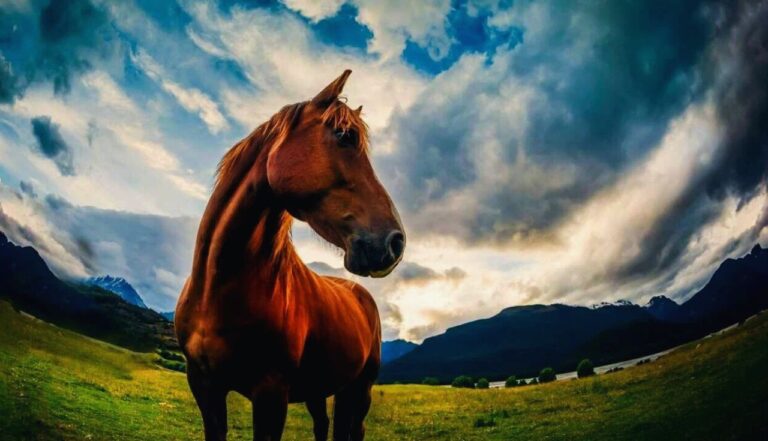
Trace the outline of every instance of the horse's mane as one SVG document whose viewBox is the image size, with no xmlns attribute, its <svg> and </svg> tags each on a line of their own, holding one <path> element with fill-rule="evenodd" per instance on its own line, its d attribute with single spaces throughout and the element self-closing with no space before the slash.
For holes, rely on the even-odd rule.
<svg viewBox="0 0 768 441">
<path fill-rule="evenodd" d="M 217 169 L 215 187 L 227 186 L 246 172 L 247 168 L 253 163 L 264 146 L 273 144 L 280 145 L 295 126 L 304 108 L 310 102 L 301 102 L 285 106 L 267 121 L 259 126 L 245 138 L 228 150 L 222 158 Z M 362 152 L 367 150 L 368 142 L 368 128 L 357 112 L 349 108 L 344 102 L 337 100 L 326 108 L 322 115 L 322 123 L 335 129 L 344 131 L 355 130 L 357 134 L 358 149 Z"/>
<path fill-rule="evenodd" d="M 215 188 L 225 186 L 244 173 L 244 165 L 251 166 L 255 160 L 258 154 L 265 145 L 281 142 L 293 127 L 307 102 L 301 102 L 285 106 L 267 121 L 259 126 L 246 137 L 227 151 L 219 163 L 217 170 Z"/>
</svg>

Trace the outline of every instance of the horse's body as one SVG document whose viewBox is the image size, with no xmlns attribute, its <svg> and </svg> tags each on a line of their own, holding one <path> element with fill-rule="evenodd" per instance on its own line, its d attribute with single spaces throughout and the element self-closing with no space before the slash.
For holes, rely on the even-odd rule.
<svg viewBox="0 0 768 441">
<path fill-rule="evenodd" d="M 326 440 L 328 429 L 326 397 L 335 394 L 334 439 L 347 441 L 364 438 L 363 421 L 370 405 L 370 389 L 379 371 L 381 334 L 378 310 L 371 295 L 359 285 L 342 279 L 318 276 L 301 262 L 289 239 L 292 216 L 307 221 L 320 235 L 346 251 L 345 266 L 353 273 L 384 276 L 395 267 L 403 254 L 404 238 L 394 206 L 374 175 L 365 150 L 365 127 L 358 114 L 336 99 L 349 73 L 348 71 L 311 101 L 286 107 L 231 150 L 222 161 L 217 184 L 200 223 L 191 273 L 175 309 L 178 340 L 187 358 L 188 382 L 202 413 L 207 441 L 226 439 L 226 394 L 236 390 L 253 402 L 254 440 L 277 440 L 281 438 L 288 402 L 306 402 L 315 424 L 315 439 Z M 346 139 L 354 130 L 355 140 Z"/>
</svg>

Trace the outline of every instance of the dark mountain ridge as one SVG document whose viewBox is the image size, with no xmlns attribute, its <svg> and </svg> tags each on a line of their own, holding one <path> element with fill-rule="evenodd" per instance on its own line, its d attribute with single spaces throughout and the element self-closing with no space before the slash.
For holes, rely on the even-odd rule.
<svg viewBox="0 0 768 441">
<path fill-rule="evenodd" d="M 459 375 L 466 374 L 500 380 L 510 375 L 527 376 L 537 374 L 540 369 L 549 366 L 560 372 L 573 370 L 580 359 L 587 357 L 597 364 L 605 364 L 641 356 L 666 349 L 703 336 L 744 319 L 768 307 L 768 251 L 757 245 L 748 255 L 738 259 L 729 259 L 722 263 L 706 286 L 681 305 L 663 296 L 654 297 L 645 308 L 623 301 L 612 304 L 604 303 L 592 308 L 563 305 L 531 305 L 506 308 L 495 316 L 467 323 L 448 329 L 445 333 L 426 339 L 419 347 L 383 366 L 380 378 L 382 382 L 400 381 L 417 382 L 430 375 L 446 382 Z"/>
<path fill-rule="evenodd" d="M 679 312 L 680 305 L 663 295 L 652 297 L 645 307 L 651 315 L 660 320 L 668 320 L 673 318 Z"/>
<path fill-rule="evenodd" d="M 387 341 L 382 342 L 381 353 L 381 363 L 387 363 L 401 357 L 419 346 L 415 343 L 400 339 L 395 340 Z"/>
</svg>

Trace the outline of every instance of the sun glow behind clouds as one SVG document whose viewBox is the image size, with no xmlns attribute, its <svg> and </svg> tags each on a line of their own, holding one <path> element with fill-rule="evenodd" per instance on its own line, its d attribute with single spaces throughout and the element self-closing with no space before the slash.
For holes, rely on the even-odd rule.
<svg viewBox="0 0 768 441">
<path fill-rule="evenodd" d="M 3 228 L 36 233 L 10 238 L 39 247 L 60 273 L 74 277 L 106 273 L 131 277 L 150 306 L 170 310 L 187 272 L 196 222 L 208 196 L 216 163 L 226 149 L 285 104 L 307 99 L 347 67 L 354 72 L 345 90 L 351 105 L 362 105 L 371 133 L 373 162 L 399 208 L 408 233 L 405 262 L 386 280 L 359 279 L 377 298 L 388 338 L 422 339 L 455 324 L 494 313 L 510 305 L 564 301 L 583 304 L 626 298 L 641 302 L 653 295 L 667 294 L 682 300 L 705 281 L 722 259 L 745 253 L 758 239 L 765 244 L 768 214 L 764 174 L 757 176 L 749 166 L 753 161 L 767 169 L 764 139 L 750 131 L 765 109 L 764 61 L 743 42 L 768 13 L 765 1 L 611 4 L 598 6 L 573 2 L 450 2 L 288 1 L 256 7 L 246 3 L 183 0 L 161 12 L 138 2 L 93 1 L 94 15 L 75 18 L 61 41 L 39 39 L 39 3 L 0 11 L 0 24 L 10 23 L 19 29 L 0 40 L 0 54 L 13 70 L 0 63 L 0 199 Z M 43 116 L 55 123 L 72 154 L 74 175 L 64 177 L 55 163 L 36 150 L 29 120 Z M 341 254 L 297 222 L 293 235 L 303 259 L 341 274 Z M 39 60 L 54 53 L 68 84 L 67 92 L 50 86 L 58 78 Z M 155 241 L 157 257 L 135 252 L 130 236 Z M 347 35 L 320 25 L 331 18 L 367 31 Z M 110 228 L 78 228 L 109 218 Z M 94 256 L 84 256 L 77 243 L 90 243 Z M 35 75 L 23 80 L 15 75 L 26 69 Z"/>
</svg>

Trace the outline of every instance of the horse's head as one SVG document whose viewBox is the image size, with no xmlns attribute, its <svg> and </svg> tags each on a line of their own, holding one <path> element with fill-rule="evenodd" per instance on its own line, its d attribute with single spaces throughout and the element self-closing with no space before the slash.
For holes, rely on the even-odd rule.
<svg viewBox="0 0 768 441">
<path fill-rule="evenodd" d="M 338 98 L 351 71 L 347 70 L 303 107 L 294 117 L 291 127 L 269 153 L 267 161 L 267 177 L 269 185 L 293 216 L 306 222 L 322 237 L 345 251 L 345 267 L 351 272 L 363 276 L 382 277 L 390 273 L 401 260 L 405 245 L 405 237 L 398 213 L 387 192 L 377 178 L 369 159 L 367 147 L 367 128 L 360 116 L 361 107 L 354 111 Z"/>
</svg>

